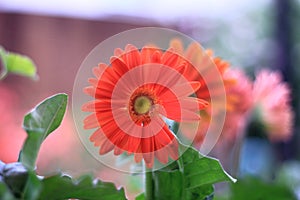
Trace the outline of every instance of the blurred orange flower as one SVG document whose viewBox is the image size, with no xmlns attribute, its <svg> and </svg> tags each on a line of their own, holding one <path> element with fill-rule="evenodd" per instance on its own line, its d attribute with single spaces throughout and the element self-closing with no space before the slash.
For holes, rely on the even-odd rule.
<svg viewBox="0 0 300 200">
<path fill-rule="evenodd" d="M 183 43 L 178 39 L 173 39 L 170 43 L 170 47 L 177 53 L 194 65 L 185 71 L 185 77 L 190 80 L 198 81 L 201 83 L 201 87 L 195 92 L 198 98 L 204 99 L 210 102 L 211 98 L 214 97 L 218 98 L 222 93 L 223 86 L 226 90 L 235 84 L 236 80 L 229 76 L 225 76 L 230 66 L 228 62 L 223 60 L 219 57 L 214 57 L 214 54 L 212 50 L 208 50 L 204 51 L 200 45 L 196 42 L 192 43 L 184 50 Z M 235 101 L 235 98 L 229 95 L 226 95 L 227 104 L 226 107 L 228 110 L 232 109 L 232 105 Z M 213 73 L 212 68 L 217 67 L 218 70 L 222 79 L 222 83 L 215 83 L 217 74 Z M 206 57 L 211 59 L 214 62 L 212 62 L 215 66 L 208 64 L 210 62 L 206 60 Z M 214 89 L 213 87 L 209 92 L 208 86 L 209 84 L 214 85 Z M 206 81 L 202 78 L 205 77 Z M 200 73 L 197 71 L 200 70 Z"/>
<path fill-rule="evenodd" d="M 233 88 L 239 84 L 237 82 L 239 77 L 235 76 L 230 68 L 229 62 L 223 60 L 219 57 L 215 57 L 213 51 L 209 50 L 203 51 L 201 46 L 197 42 L 192 43 L 184 50 L 183 43 L 178 39 L 173 39 L 170 44 L 171 48 L 180 55 L 184 57 L 197 68 L 191 68 L 185 71 L 185 76 L 190 80 L 195 80 L 200 82 L 201 86 L 196 92 L 197 97 L 206 100 L 210 103 L 212 98 L 218 99 L 222 95 L 226 95 L 226 108 L 220 107 L 219 108 L 218 101 L 214 102 L 217 107 L 221 112 L 225 110 L 228 112 L 233 112 L 236 108 L 236 104 L 240 101 L 239 98 L 240 96 L 233 91 L 238 90 Z M 201 120 L 197 128 L 198 130 L 195 139 L 193 134 L 190 134 L 195 127 L 190 127 L 196 125 L 194 124 L 181 123 L 180 129 L 187 138 L 191 140 L 194 139 L 193 143 L 197 148 L 201 145 L 204 139 L 211 122 L 212 113 L 211 112 L 211 104 L 203 111 L 201 111 Z M 216 67 L 221 77 L 222 81 L 221 83 L 215 83 L 217 74 L 213 73 L 212 69 Z M 211 58 L 213 65 L 208 65 L 204 63 L 209 61 L 205 61 L 206 57 Z M 214 87 L 209 90 L 208 86 L 209 84 Z M 222 93 L 224 87 L 226 94 Z M 205 81 L 203 77 L 206 77 Z M 200 70 L 200 75 L 198 70 Z"/>
<path fill-rule="evenodd" d="M 246 122 L 249 111 L 253 104 L 252 99 L 252 83 L 242 70 L 234 69 L 228 69 L 224 75 L 227 80 L 235 80 L 235 84 L 232 84 L 226 88 L 226 92 L 227 98 L 231 98 L 230 109 L 227 109 L 226 116 L 222 132 L 219 139 L 219 144 L 222 143 L 227 142 L 231 143 L 235 141 L 237 134 L 241 133 L 242 130 Z M 194 140 L 194 144 L 197 148 L 201 145 L 203 141 L 211 122 L 210 111 L 209 109 L 205 109 L 205 113 L 201 111 L 201 119 L 197 134 Z M 189 132 L 186 124 L 182 124 L 182 129 L 186 134 Z"/>
<path fill-rule="evenodd" d="M 183 58 L 177 54 L 170 50 L 164 51 L 155 47 L 143 47 L 140 51 L 134 45 L 127 45 L 124 51 L 121 49 L 115 49 L 115 55 L 111 59 L 111 67 L 102 63 L 93 69 L 96 78 L 88 79 L 92 86 L 86 87 L 84 92 L 96 99 L 85 104 L 82 108 L 83 111 L 92 112 L 92 114 L 86 117 L 84 121 L 84 129 L 90 129 L 97 128 L 90 138 L 95 146 L 100 146 L 99 154 L 104 154 L 113 150 L 116 156 L 124 152 L 135 154 L 135 161 L 140 162 L 143 158 L 148 168 L 153 167 L 154 157 L 158 159 L 161 163 L 168 163 L 168 155 L 174 160 L 178 158 L 178 144 L 176 138 L 162 118 L 164 116 L 172 120 L 179 121 L 196 121 L 200 119 L 199 110 L 207 107 L 207 102 L 198 98 L 188 97 L 199 89 L 200 85 L 199 81 L 188 81 L 183 75 L 189 68 L 188 62 L 181 62 Z"/>
<path fill-rule="evenodd" d="M 235 141 L 238 134 L 242 134 L 244 128 L 246 124 L 248 119 L 248 115 L 253 105 L 253 101 L 252 90 L 253 85 L 252 82 L 242 70 L 238 69 L 230 69 L 226 75 L 231 78 L 236 80 L 236 84 L 226 90 L 226 95 L 233 97 L 234 101 L 231 109 L 227 111 L 223 130 L 221 136 L 219 140 L 221 142 L 225 140 L 228 142 Z"/>
</svg>

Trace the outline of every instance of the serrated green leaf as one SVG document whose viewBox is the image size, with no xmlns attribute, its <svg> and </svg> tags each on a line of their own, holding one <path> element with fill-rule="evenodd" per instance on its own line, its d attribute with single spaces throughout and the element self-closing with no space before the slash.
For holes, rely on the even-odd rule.
<svg viewBox="0 0 300 200">
<path fill-rule="evenodd" d="M 32 60 L 29 57 L 15 53 L 7 52 L 1 47 L 0 48 L 0 57 L 4 69 L 0 76 L 0 79 L 4 77 L 8 73 L 12 73 L 33 78 L 36 78 L 37 74 L 36 73 L 36 67 Z"/>
<path fill-rule="evenodd" d="M 96 200 L 126 200 L 124 189 L 122 188 L 118 190 L 112 183 L 105 183 L 98 180 L 96 183 L 91 176 L 83 176 L 76 180 L 74 180 L 67 176 L 56 175 L 42 180 L 43 188 L 40 195 L 39 199 L 42 200 L 46 199 L 57 200 L 73 198 L 77 199 Z"/>
<path fill-rule="evenodd" d="M 3 200 L 15 200 L 14 196 L 13 195 L 10 191 L 9 189 L 5 184 L 5 183 L 0 181 L 0 199 Z"/>
<path fill-rule="evenodd" d="M 212 199 L 214 190 L 212 184 L 225 181 L 235 182 L 237 180 L 234 179 L 224 171 L 221 165 L 218 160 L 211 158 L 203 156 L 196 150 L 194 148 L 180 145 L 180 151 L 184 152 L 179 160 L 164 168 L 160 170 L 153 172 L 154 187 L 155 189 L 154 193 L 157 200 L 163 199 L 186 200 L 205 200 Z"/>
<path fill-rule="evenodd" d="M 235 182 L 236 180 L 226 173 L 217 159 L 212 158 L 201 155 L 198 151 L 191 147 L 182 146 L 181 149 L 184 148 L 186 149 L 181 158 L 183 163 L 183 169 L 180 169 L 183 171 L 185 179 L 185 185 L 186 189 L 190 189 L 195 188 L 201 186 L 208 185 L 220 182 L 226 181 Z"/>
<path fill-rule="evenodd" d="M 230 177 L 223 169 L 218 161 L 212 158 L 207 157 L 203 157 L 198 160 L 196 160 L 192 163 L 185 165 L 184 172 L 184 173 L 186 180 L 186 188 L 189 189 L 195 188 L 201 186 L 212 184 L 225 181 L 230 181 L 234 182 L 235 180 Z"/>
<path fill-rule="evenodd" d="M 60 125 L 66 110 L 68 96 L 65 94 L 58 94 L 48 98 L 41 103 L 25 116 L 23 124 L 23 127 L 27 133 L 27 137 L 24 144 L 19 156 L 19 161 L 23 163 L 28 169 L 33 170 L 35 166 L 36 159 L 41 145 L 47 136 L 56 129 Z"/>
</svg>

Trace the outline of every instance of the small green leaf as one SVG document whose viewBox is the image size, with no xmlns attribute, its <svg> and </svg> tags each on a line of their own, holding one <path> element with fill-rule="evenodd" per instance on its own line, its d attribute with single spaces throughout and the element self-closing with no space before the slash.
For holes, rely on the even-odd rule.
<svg viewBox="0 0 300 200">
<path fill-rule="evenodd" d="M 57 94 L 45 100 L 41 103 L 29 113 L 24 117 L 23 127 L 27 133 L 27 137 L 24 144 L 19 156 L 19 161 L 23 163 L 28 169 L 33 170 L 35 166 L 35 163 L 41 144 L 49 134 L 55 130 L 60 125 L 66 110 L 67 103 L 67 99 L 68 99 L 66 94 Z"/>
<path fill-rule="evenodd" d="M 73 198 L 78 199 L 97 200 L 101 199 L 102 200 L 124 200 L 126 199 L 124 191 L 122 188 L 118 190 L 112 183 L 105 183 L 98 180 L 97 181 L 93 180 L 91 176 L 83 176 L 76 180 L 74 180 L 67 176 L 56 175 L 42 180 L 43 188 L 39 198 L 41 200 L 47 199 L 56 200 L 66 199 Z"/>
<path fill-rule="evenodd" d="M 33 78 L 35 78 L 37 77 L 35 64 L 33 62 L 29 57 L 15 53 L 7 52 L 1 47 L 0 48 L 0 58 L 2 61 L 3 67 L 4 69 L 0 76 L 0 79 L 7 75 L 7 73 L 12 73 Z"/>
</svg>

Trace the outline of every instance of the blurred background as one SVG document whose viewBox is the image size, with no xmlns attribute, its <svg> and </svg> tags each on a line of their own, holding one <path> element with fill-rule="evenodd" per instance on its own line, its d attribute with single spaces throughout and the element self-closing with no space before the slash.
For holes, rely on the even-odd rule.
<svg viewBox="0 0 300 200">
<path fill-rule="evenodd" d="M 253 80 L 256 72 L 263 68 L 280 71 L 284 81 L 288 83 L 291 89 L 291 103 L 294 112 L 293 129 L 290 138 L 284 141 L 271 142 L 266 139 L 257 141 L 252 140 L 245 145 L 241 157 L 240 174 L 256 176 L 265 181 L 273 181 L 280 176 L 280 183 L 287 185 L 294 192 L 300 196 L 300 137 L 299 133 L 300 72 L 300 0 L 259 0 L 255 1 L 247 0 L 188 0 L 182 1 L 176 0 L 154 1 L 127 0 L 129 1 L 115 0 L 106 1 L 102 0 L 56 0 L 48 1 L 26 0 L 0 0 L 0 45 L 9 51 L 16 52 L 30 56 L 37 66 L 39 80 L 33 80 L 15 75 L 10 75 L 0 83 L 0 160 L 7 162 L 16 161 L 20 149 L 26 135 L 21 126 L 24 114 L 45 98 L 59 92 L 65 92 L 71 96 L 76 73 L 87 54 L 99 43 L 109 37 L 123 31 L 139 27 L 152 26 L 170 28 L 181 32 L 193 38 L 202 44 L 204 48 L 212 48 L 215 54 L 231 63 L 232 67 L 243 69 Z M 38 170 L 40 174 L 49 174 L 61 170 L 76 175 L 92 170 L 99 177 L 108 181 L 113 181 L 119 185 L 126 185 L 127 195 L 139 193 L 142 182 L 141 178 L 124 174 L 108 169 L 85 154 L 85 150 L 78 139 L 73 123 L 70 102 L 68 112 L 61 127 L 46 140 L 39 155 Z M 294 177 L 292 182 L 289 177 Z"/>
</svg>

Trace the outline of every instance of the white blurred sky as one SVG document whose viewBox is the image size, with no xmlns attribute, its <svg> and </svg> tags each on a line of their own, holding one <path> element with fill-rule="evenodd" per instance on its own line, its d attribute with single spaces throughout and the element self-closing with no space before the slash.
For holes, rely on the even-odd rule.
<svg viewBox="0 0 300 200">
<path fill-rule="evenodd" d="M 257 8 L 271 2 L 271 0 L 202 0 L 124 0 L 0 0 L 0 11 L 29 13 L 49 15 L 74 17 L 92 19 L 117 15 L 122 15 L 132 17 L 139 17 L 157 21 L 169 22 L 173 21 L 173 22 L 181 18 L 195 18 L 199 17 L 212 18 L 219 18 L 230 19 L 235 18 L 242 14 L 246 11 Z"/>
</svg>

